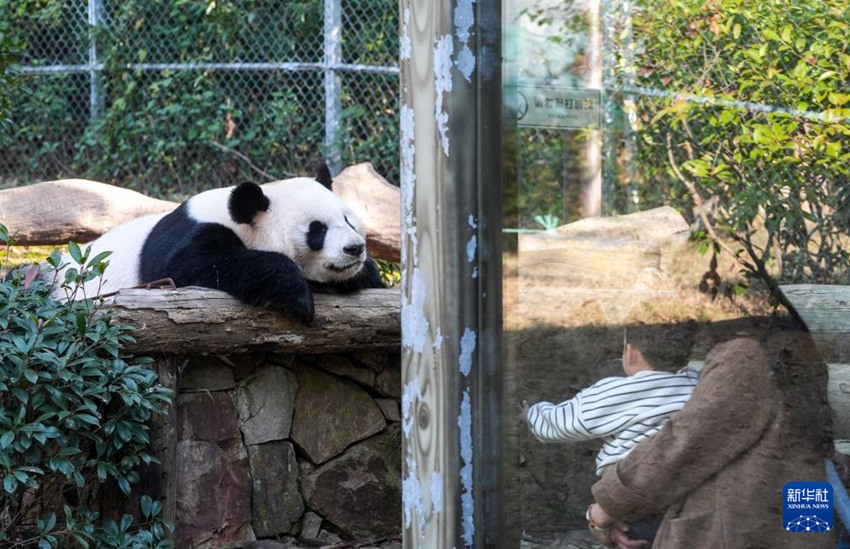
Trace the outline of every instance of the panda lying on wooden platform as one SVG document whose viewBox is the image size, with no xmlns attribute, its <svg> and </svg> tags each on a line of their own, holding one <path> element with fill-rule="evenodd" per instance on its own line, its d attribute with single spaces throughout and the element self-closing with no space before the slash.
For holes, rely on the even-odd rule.
<svg viewBox="0 0 850 549">
<path fill-rule="evenodd" d="M 335 292 L 384 287 L 374 262 L 367 254 L 362 223 L 350 208 L 331 191 L 332 180 L 327 167 L 323 167 L 316 179 L 300 177 L 263 184 L 245 183 L 235 187 L 209 190 L 191 197 L 171 213 L 142 217 L 116 227 L 91 243 L 93 256 L 103 251 L 112 251 L 104 282 L 100 287 L 97 280 L 86 283 L 86 295 L 103 294 L 169 277 L 179 287 L 195 285 L 224 291 L 249 304 L 279 309 L 308 324 L 314 316 L 313 290 Z"/>
</svg>

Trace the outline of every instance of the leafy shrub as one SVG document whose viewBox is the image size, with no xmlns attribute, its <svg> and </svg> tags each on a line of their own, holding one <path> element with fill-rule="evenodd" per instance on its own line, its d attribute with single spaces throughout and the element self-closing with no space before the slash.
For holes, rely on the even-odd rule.
<svg viewBox="0 0 850 549">
<path fill-rule="evenodd" d="M 139 524 L 127 513 L 116 520 L 101 513 L 100 504 L 110 497 L 130 497 L 132 484 L 139 481 L 138 466 L 156 462 L 148 450 L 150 442 L 148 420 L 170 401 L 170 391 L 158 385 L 156 374 L 148 366 L 152 359 L 122 356 L 122 346 L 130 340 L 129 327 L 113 324 L 97 300 L 57 301 L 51 298 L 53 283 L 60 283 L 71 296 L 82 283 L 103 275 L 106 253 L 91 258 L 73 243 L 68 249 L 77 266 L 68 270 L 65 281 L 43 280 L 21 270 L 12 271 L 0 285 L 0 544 L 4 547 L 170 547 L 166 537 L 172 525 L 159 517 L 162 506 L 146 495 L 141 497 L 140 508 L 143 521 Z M 5 227 L 0 224 L 0 242 L 9 245 L 11 239 Z M 47 262 L 59 268 L 61 256 L 56 251 Z"/>
<path fill-rule="evenodd" d="M 19 86 L 20 82 L 18 72 L 19 68 L 15 61 L 15 43 L 9 34 L 9 22 L 0 18 L 0 127 L 9 127 L 8 118 L 8 112 L 10 108 L 15 89 Z"/>
<path fill-rule="evenodd" d="M 376 259 L 375 262 L 380 274 L 382 282 L 389 287 L 399 286 L 401 282 L 401 267 L 399 263 L 384 260 Z"/>
<path fill-rule="evenodd" d="M 842 0 L 798 4 L 769 0 L 754 3 L 743 0 L 691 1 L 666 2 L 669 9 L 659 9 L 659 3 L 640 2 L 631 14 L 632 36 L 625 35 L 622 47 L 633 50 L 635 63 L 622 73 L 623 80 L 644 88 L 666 89 L 689 98 L 644 95 L 634 105 L 636 164 L 641 168 L 631 181 L 644 204 L 668 203 L 677 207 L 694 222 L 701 222 L 711 239 L 736 255 L 747 277 L 762 280 L 776 293 L 776 283 L 845 283 L 850 282 L 847 209 L 850 202 L 850 151 L 846 148 L 850 131 L 850 56 L 846 48 L 850 14 Z"/>
<path fill-rule="evenodd" d="M 8 21 L 23 65 L 82 64 L 93 39 L 102 68 L 95 82 L 99 92 L 92 102 L 89 72 L 31 75 L 33 93 L 10 93 L 16 111 L 9 113 L 15 127 L 0 128 L 0 140 L 9 142 L 0 152 L 1 185 L 66 177 L 83 177 L 134 188 L 152 195 L 175 198 L 248 180 L 260 181 L 313 172 L 326 158 L 324 76 L 319 67 L 323 49 L 323 4 L 320 0 L 212 2 L 205 0 L 137 0 L 103 3 L 102 23 L 91 32 L 75 3 L 61 0 L 0 0 L 0 22 Z M 342 112 L 336 146 L 342 151 L 344 165 L 370 160 L 391 181 L 398 180 L 397 77 L 348 71 L 339 74 L 344 87 L 341 98 Z M 373 0 L 366 4 L 345 7 L 353 28 L 344 31 L 346 62 L 394 65 L 397 58 L 396 11 L 389 4 Z M 314 63 L 312 70 L 269 70 L 203 67 L 177 71 L 168 64 L 246 63 L 284 63 Z M 129 68 L 135 64 L 149 64 L 143 69 Z M 364 12 L 381 17 L 361 17 Z"/>
</svg>

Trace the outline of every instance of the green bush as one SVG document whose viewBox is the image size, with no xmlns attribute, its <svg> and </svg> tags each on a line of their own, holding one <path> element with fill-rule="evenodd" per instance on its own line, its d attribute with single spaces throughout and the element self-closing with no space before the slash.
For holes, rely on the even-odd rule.
<svg viewBox="0 0 850 549">
<path fill-rule="evenodd" d="M 9 21 L 0 18 L 0 127 L 9 127 L 8 112 L 11 106 L 15 90 L 20 86 L 20 81 L 18 73 L 19 68 L 16 62 L 16 45 L 9 33 Z"/>
<path fill-rule="evenodd" d="M 325 142 L 323 73 L 319 70 L 275 70 L 204 68 L 183 70 L 155 67 L 135 70 L 127 67 L 134 64 L 167 64 L 321 62 L 323 46 L 323 4 L 320 0 L 211 2 L 207 0 L 138 0 L 103 3 L 103 22 L 91 34 L 74 3 L 61 0 L 0 0 L 0 21 L 8 21 L 23 65 L 80 64 L 88 57 L 88 46 L 93 38 L 103 70 L 98 75 L 99 98 L 90 104 L 90 75 L 86 72 L 30 75 L 32 93 L 13 93 L 8 96 L 16 108 L 9 115 L 15 127 L 0 128 L 0 141 L 8 144 L 0 150 L 1 186 L 66 177 L 84 177 L 140 190 L 159 197 L 179 198 L 213 187 L 312 173 L 328 157 Z M 341 121 L 336 144 L 342 152 L 343 166 L 368 160 L 391 181 L 398 181 L 397 76 L 347 72 L 339 74 L 343 84 Z M 347 13 L 360 27 L 343 31 L 346 62 L 391 65 L 397 60 L 396 11 L 384 3 L 372 0 L 367 6 L 347 6 Z M 358 17 L 362 8 L 381 17 Z"/>
<path fill-rule="evenodd" d="M 130 338 L 129 327 L 113 324 L 98 300 L 58 301 L 50 298 L 54 282 L 62 285 L 71 296 L 82 282 L 102 276 L 106 266 L 105 253 L 92 258 L 73 243 L 68 249 L 76 265 L 63 281 L 45 280 L 21 270 L 12 271 L 0 285 L 0 547 L 168 547 L 167 533 L 174 527 L 159 517 L 162 505 L 144 494 L 140 502 L 140 522 L 127 513 L 116 520 L 102 514 L 101 503 L 110 496 L 121 498 L 132 496 L 131 486 L 139 480 L 138 467 L 156 462 L 149 452 L 150 438 L 147 422 L 170 401 L 170 390 L 157 385 L 157 375 L 149 368 L 150 358 L 125 357 L 121 349 Z M 8 230 L 0 224 L 0 243 L 10 244 Z M 55 251 L 48 262 L 58 268 L 60 255 Z"/>
<path fill-rule="evenodd" d="M 846 283 L 850 280 L 848 239 L 850 194 L 850 92 L 850 54 L 847 49 L 850 11 L 842 0 L 801 3 L 736 0 L 670 0 L 660 5 L 656 2 L 638 2 L 631 13 L 631 27 L 618 35 L 635 60 L 617 75 L 623 80 L 644 88 L 673 91 L 671 97 L 638 96 L 633 111 L 637 173 L 629 180 L 644 205 L 673 204 L 695 223 L 702 223 L 707 235 L 738 258 L 747 277 L 763 281 L 778 295 L 776 283 Z"/>
</svg>

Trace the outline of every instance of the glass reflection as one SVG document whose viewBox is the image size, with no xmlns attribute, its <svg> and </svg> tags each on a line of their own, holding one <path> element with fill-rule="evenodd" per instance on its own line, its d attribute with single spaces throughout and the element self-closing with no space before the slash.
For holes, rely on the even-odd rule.
<svg viewBox="0 0 850 549">
<path fill-rule="evenodd" d="M 505 30 L 505 94 L 517 128 L 508 138 L 505 201 L 505 354 L 513 407 L 505 413 L 519 455 L 514 484 L 524 547 L 596 547 L 619 540 L 627 523 L 633 536 L 655 540 L 656 547 L 835 547 L 843 526 L 837 517 L 830 532 L 791 533 L 784 522 L 785 483 L 826 481 L 826 463 L 843 463 L 850 431 L 848 399 L 840 387 L 849 377 L 848 313 L 837 304 L 847 298 L 849 164 L 844 157 L 850 121 L 843 107 L 850 73 L 839 52 L 843 39 L 830 20 L 850 24 L 850 12 L 830 0 L 781 10 L 772 2 L 621 2 L 518 0 L 507 4 Z"/>
</svg>

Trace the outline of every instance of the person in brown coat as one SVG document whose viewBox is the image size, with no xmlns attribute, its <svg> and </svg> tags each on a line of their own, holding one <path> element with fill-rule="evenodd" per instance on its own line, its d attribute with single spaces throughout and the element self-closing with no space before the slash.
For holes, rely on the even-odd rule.
<svg viewBox="0 0 850 549">
<path fill-rule="evenodd" d="M 832 423 L 825 392 L 827 369 L 808 333 L 790 332 L 772 336 L 765 344 L 745 337 L 720 344 L 709 352 L 694 395 L 681 411 L 673 415 L 654 437 L 638 445 L 624 460 L 611 467 L 591 489 L 596 502 L 588 508 L 587 519 L 593 534 L 615 548 L 630 548 L 649 545 L 629 538 L 624 523 L 663 511 L 664 517 L 651 548 L 658 549 L 815 549 L 836 547 L 835 533 L 789 533 L 782 523 L 783 486 L 790 481 L 824 481 L 824 458 L 832 452 Z"/>
</svg>

